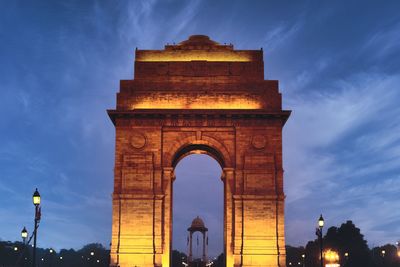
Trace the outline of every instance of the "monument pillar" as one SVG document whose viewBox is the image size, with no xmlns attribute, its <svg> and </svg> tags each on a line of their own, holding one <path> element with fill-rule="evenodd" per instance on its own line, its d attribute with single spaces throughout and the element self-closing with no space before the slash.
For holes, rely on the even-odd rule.
<svg viewBox="0 0 400 267">
<path fill-rule="evenodd" d="M 236 235 L 234 235 L 235 227 L 234 222 L 233 197 L 232 188 L 234 188 L 234 168 L 223 168 L 223 174 L 221 178 L 224 183 L 224 226 L 225 230 L 224 233 L 225 245 L 226 265 L 228 267 L 234 267 L 234 247 L 235 241 L 233 237 Z"/>
</svg>

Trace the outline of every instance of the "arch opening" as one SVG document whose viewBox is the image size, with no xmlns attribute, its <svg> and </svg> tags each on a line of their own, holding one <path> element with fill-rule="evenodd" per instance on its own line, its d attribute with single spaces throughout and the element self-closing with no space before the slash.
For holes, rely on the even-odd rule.
<svg viewBox="0 0 400 267">
<path fill-rule="evenodd" d="M 176 179 L 173 183 L 172 188 L 173 201 L 172 202 L 172 225 L 173 229 L 172 240 L 172 261 L 174 264 L 174 257 L 178 256 L 176 251 L 183 252 L 186 256 L 185 260 L 188 261 L 189 251 L 189 239 L 190 235 L 188 230 L 191 225 L 192 220 L 198 216 L 203 220 L 209 232 L 206 239 L 207 253 L 207 259 L 212 260 L 220 255 L 224 250 L 225 243 L 224 236 L 224 186 L 220 179 L 222 172 L 221 158 L 211 150 L 204 150 L 204 146 L 194 145 L 178 151 L 176 159 L 174 162 L 174 170 Z M 192 236 L 193 260 L 202 258 L 203 237 L 201 232 L 195 231 Z"/>
</svg>

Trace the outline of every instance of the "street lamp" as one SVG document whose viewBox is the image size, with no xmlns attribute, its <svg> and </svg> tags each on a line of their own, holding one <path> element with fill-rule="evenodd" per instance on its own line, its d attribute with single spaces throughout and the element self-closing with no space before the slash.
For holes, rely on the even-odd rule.
<svg viewBox="0 0 400 267">
<path fill-rule="evenodd" d="M 322 231 L 324 224 L 324 220 L 321 214 L 318 220 L 318 228 L 316 230 L 316 234 L 318 237 L 320 244 L 320 266 L 323 267 L 323 241 L 322 237 L 323 235 Z"/>
<path fill-rule="evenodd" d="M 52 267 L 53 259 L 53 255 L 54 251 L 51 247 L 49 250 L 50 256 L 50 267 Z"/>
<path fill-rule="evenodd" d="M 36 206 L 40 205 L 41 199 L 41 197 L 39 193 L 37 187 L 33 195 L 33 204 Z"/>
<path fill-rule="evenodd" d="M 344 253 L 345 262 L 345 266 L 347 266 L 347 264 L 349 257 L 349 253 L 347 252 Z"/>
<path fill-rule="evenodd" d="M 306 255 L 304 254 L 302 254 L 301 257 L 302 257 L 303 267 L 305 267 L 305 259 Z"/>
<path fill-rule="evenodd" d="M 34 236 L 33 253 L 33 257 L 32 266 L 35 267 L 36 265 L 36 252 L 37 236 L 37 232 L 38 224 L 40 220 L 41 215 L 40 214 L 40 206 L 41 198 L 37 188 L 33 194 L 33 203 L 35 207 L 35 211 L 34 228 L 34 233 L 33 231 Z"/>
<path fill-rule="evenodd" d="M 21 236 L 23 240 L 24 245 L 26 242 L 27 236 L 28 238 L 28 232 L 25 227 L 25 225 L 21 232 Z"/>
<path fill-rule="evenodd" d="M 400 257 L 400 241 L 398 241 L 396 242 L 397 250 L 397 256 Z"/>
<path fill-rule="evenodd" d="M 28 236 L 28 231 L 27 231 L 25 226 L 24 226 L 21 232 L 21 236 L 23 241 L 24 251 L 23 249 L 23 254 L 25 254 L 26 247 L 24 246 L 27 246 L 26 240 Z M 26 257 L 25 260 L 27 259 Z M 25 262 L 24 265 L 25 267 Z"/>
</svg>

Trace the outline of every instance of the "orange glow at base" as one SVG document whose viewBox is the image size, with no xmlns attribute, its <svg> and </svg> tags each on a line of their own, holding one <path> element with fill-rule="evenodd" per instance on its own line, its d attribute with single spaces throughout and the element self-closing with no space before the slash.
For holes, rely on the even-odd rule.
<svg viewBox="0 0 400 267">
<path fill-rule="evenodd" d="M 339 267 L 340 265 L 339 263 L 338 265 L 339 259 L 339 254 L 337 252 L 330 249 L 328 249 L 328 250 L 324 252 L 324 255 L 325 261 L 328 263 L 324 266 L 329 267 Z"/>
</svg>

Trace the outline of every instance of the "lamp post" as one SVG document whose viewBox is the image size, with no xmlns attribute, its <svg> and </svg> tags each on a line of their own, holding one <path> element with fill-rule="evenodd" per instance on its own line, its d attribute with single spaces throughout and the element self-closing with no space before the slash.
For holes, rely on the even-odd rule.
<svg viewBox="0 0 400 267">
<path fill-rule="evenodd" d="M 324 224 L 324 220 L 321 213 L 319 220 L 318 218 L 318 226 L 316 230 L 316 234 L 318 237 L 320 245 L 320 266 L 323 267 L 323 238 L 322 232 Z"/>
<path fill-rule="evenodd" d="M 302 257 L 303 267 L 305 267 L 305 259 L 306 255 L 304 254 L 302 254 L 301 257 Z"/>
<path fill-rule="evenodd" d="M 36 189 L 33 195 L 33 203 L 35 207 L 35 211 L 34 228 L 34 233 L 33 231 L 34 236 L 33 253 L 33 259 L 32 266 L 35 267 L 36 267 L 36 254 L 37 236 L 37 232 L 38 224 L 40 220 L 40 206 L 41 198 L 37 188 Z"/>
<path fill-rule="evenodd" d="M 95 256 L 94 258 L 95 253 L 96 252 L 92 251 L 90 253 L 90 257 L 89 255 L 88 259 L 90 266 L 94 266 L 95 264 Z"/>
<path fill-rule="evenodd" d="M 21 232 L 21 236 L 23 241 L 23 245 L 24 247 L 22 256 L 24 256 L 26 248 L 26 240 L 28 236 L 28 230 L 27 232 L 25 225 Z M 26 263 L 24 261 L 24 267 Z M 25 259 L 26 261 L 26 258 Z"/>
<path fill-rule="evenodd" d="M 396 242 L 397 252 L 397 256 L 400 257 L 400 241 L 398 241 Z"/>
<path fill-rule="evenodd" d="M 347 266 L 347 263 L 349 258 L 349 254 L 350 253 L 346 252 L 344 254 L 345 261 L 345 265 L 343 266 Z"/>
<path fill-rule="evenodd" d="M 50 263 L 50 267 L 52 267 L 53 259 L 53 257 L 54 251 L 51 247 L 49 251 L 50 255 L 50 260 L 49 258 Z"/>
</svg>

